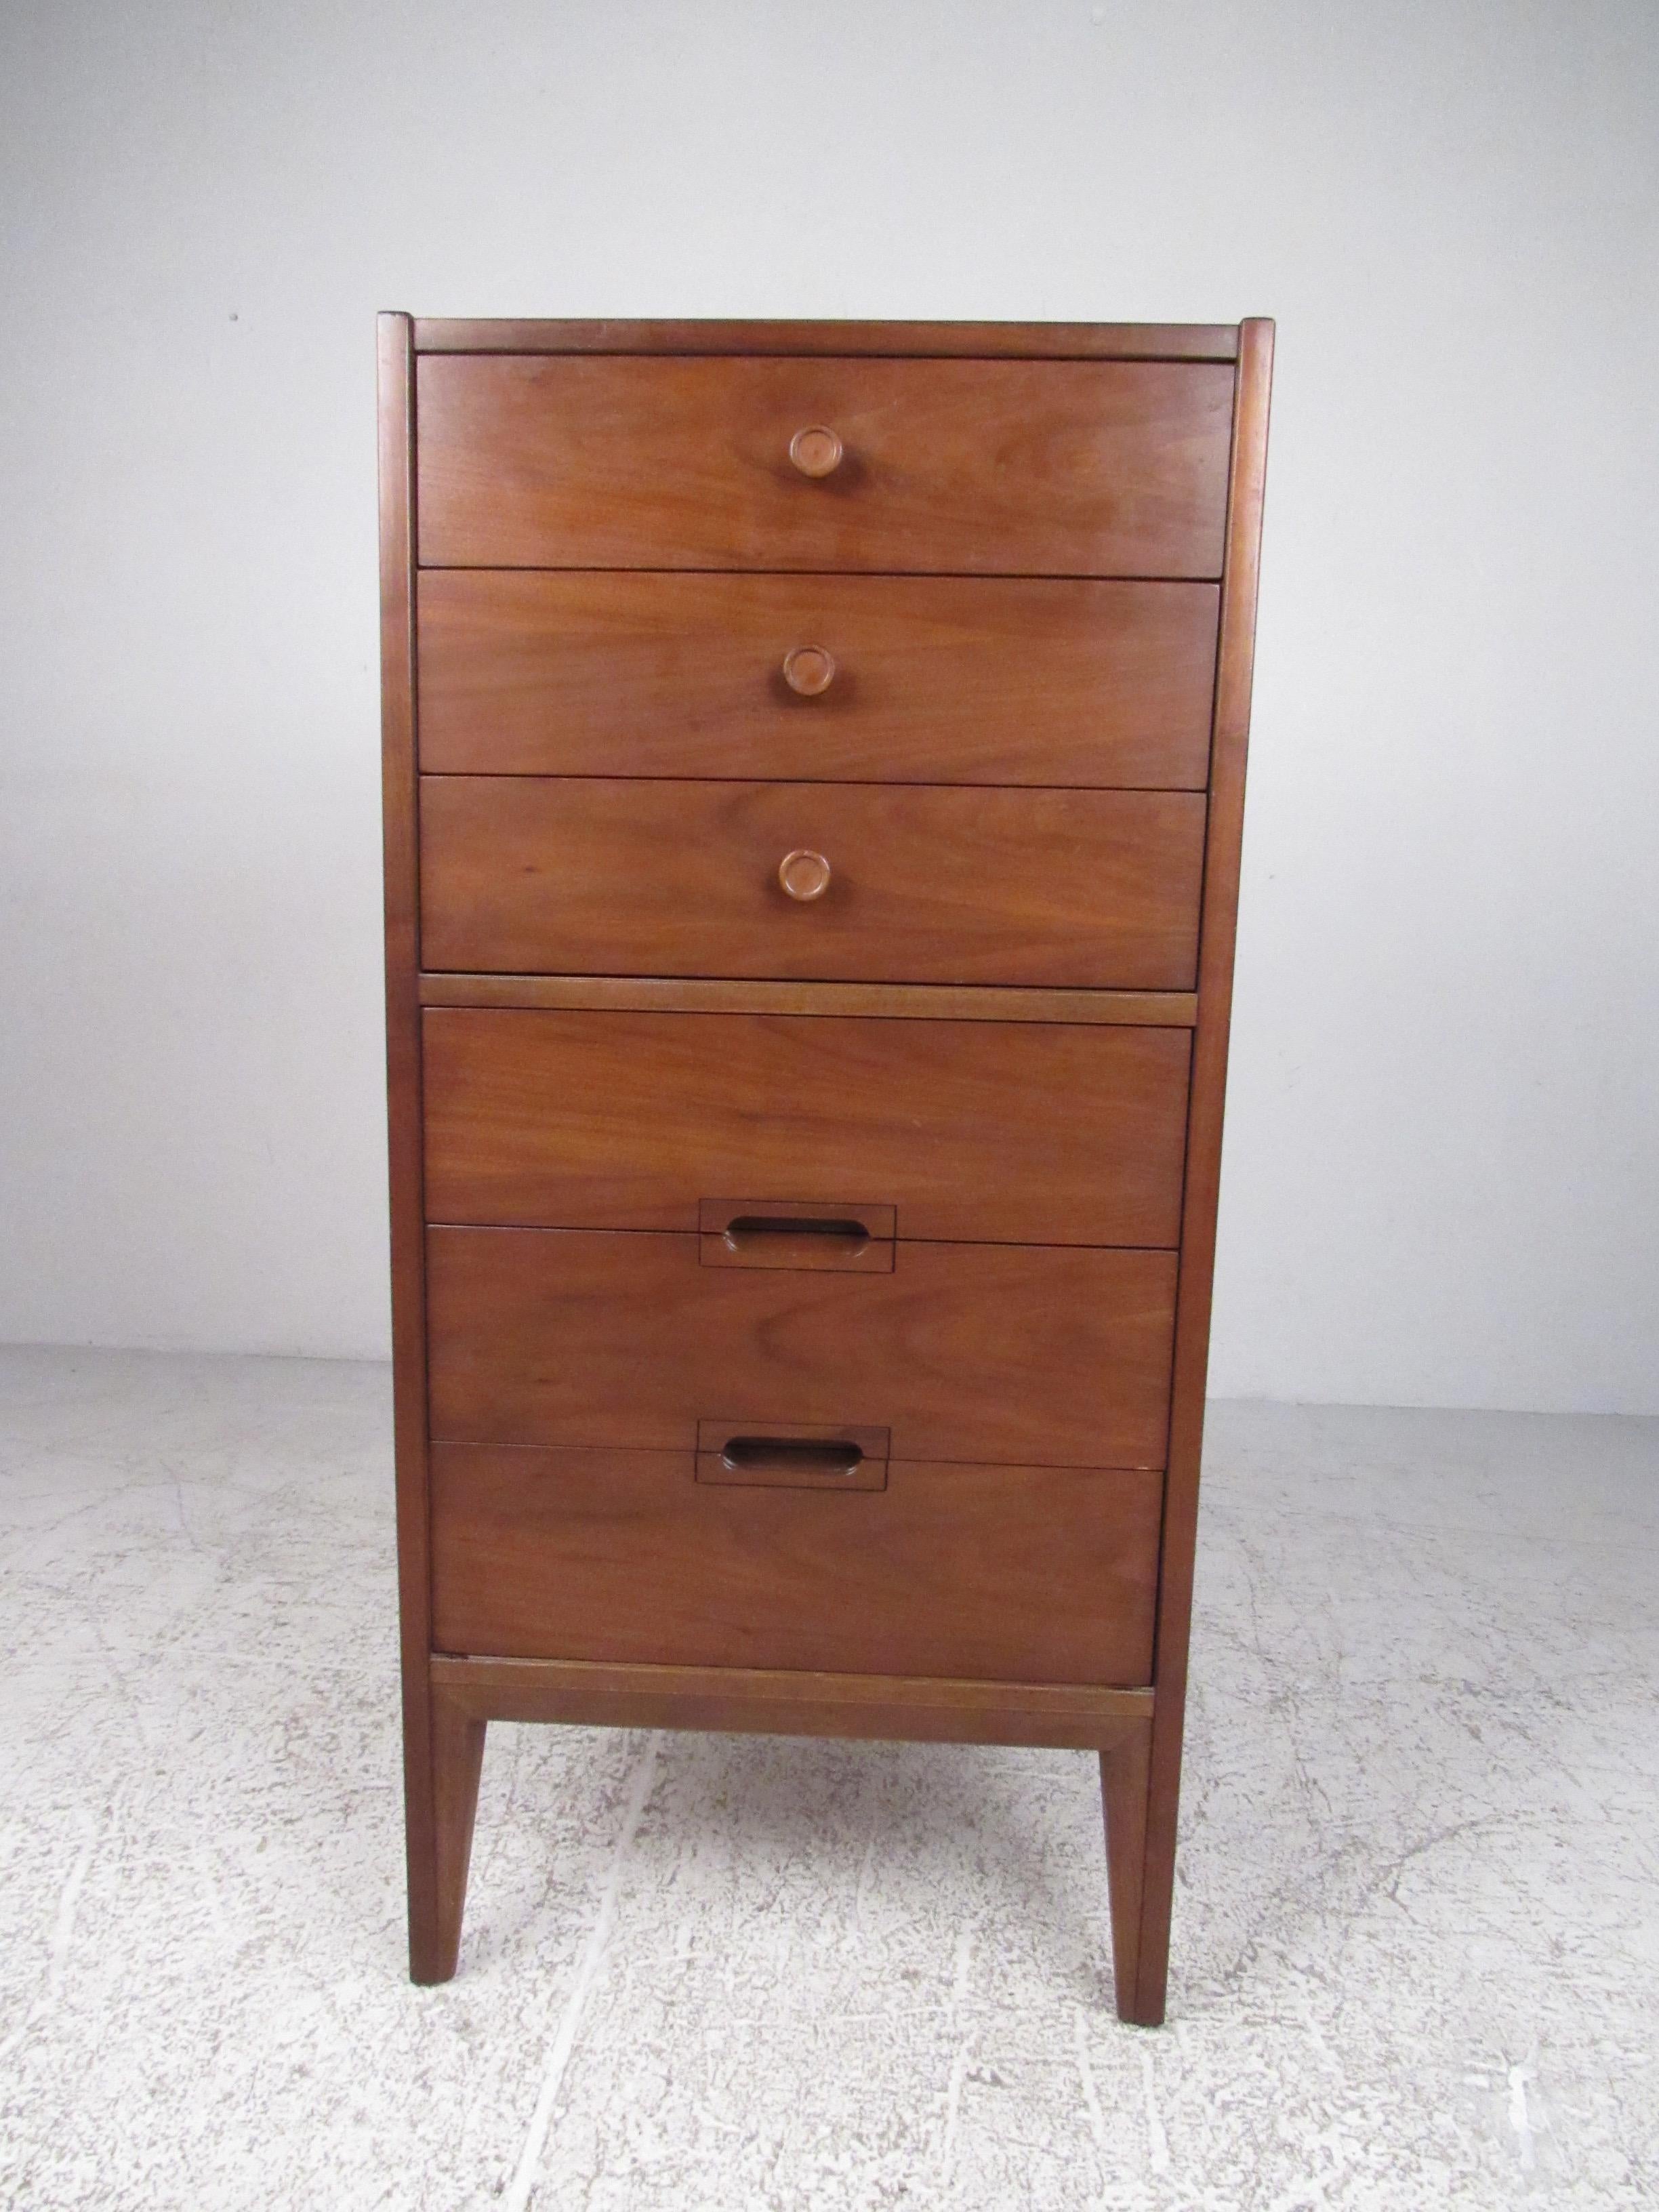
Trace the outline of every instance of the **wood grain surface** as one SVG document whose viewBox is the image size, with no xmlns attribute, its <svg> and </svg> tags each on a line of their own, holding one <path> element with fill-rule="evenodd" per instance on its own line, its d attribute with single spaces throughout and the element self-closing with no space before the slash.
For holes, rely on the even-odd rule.
<svg viewBox="0 0 1659 2212">
<path fill-rule="evenodd" d="M 418 980 L 422 1005 L 696 1013 L 751 1012 L 823 1018 L 1158 1026 L 1191 1030 L 1196 1017 L 1195 993 L 935 986 L 706 979 L 643 975 L 620 977 L 541 974 L 424 972 Z"/>
<path fill-rule="evenodd" d="M 1145 1725 L 1154 1707 L 1154 1691 L 795 1670 L 717 1668 L 636 1663 L 524 1660 L 436 1654 L 429 1662 L 433 1686 L 478 1717 L 629 1727 L 750 1731 L 881 1740 L 997 1743 L 1097 1749 Z"/>
<path fill-rule="evenodd" d="M 422 778 L 422 957 L 428 969 L 994 983 L 1187 989 L 1194 979 L 1205 802 L 1200 793 L 983 789 L 947 787 L 433 776 Z M 788 898 L 776 879 L 780 860 L 799 848 L 825 855 L 834 873 L 830 890 L 808 904 Z"/>
<path fill-rule="evenodd" d="M 377 320 L 378 466 L 386 1000 L 393 1424 L 410 1961 L 412 1979 L 441 1981 L 454 1971 L 465 1869 L 466 1781 L 472 1736 L 434 1710 L 427 1669 L 430 1633 L 419 1007 L 417 992 L 419 908 L 411 453 L 414 363 L 409 317 L 384 313 Z"/>
<path fill-rule="evenodd" d="M 1226 365 L 1166 362 L 428 355 L 417 362 L 418 537 L 422 564 L 441 567 L 811 569 L 1212 578 L 1221 574 L 1233 373 Z M 842 463 L 820 483 L 805 478 L 789 459 L 790 440 L 805 425 L 824 425 L 844 441 Z"/>
<path fill-rule="evenodd" d="M 934 357 L 1099 358 L 1235 361 L 1239 343 L 1236 325 L 1039 323 L 1007 321 L 877 322 L 847 319 L 548 319 L 416 318 L 412 327 L 416 353 L 586 353 L 631 355 L 778 354 Z"/>
<path fill-rule="evenodd" d="M 1189 1037 L 1179 1030 L 776 1017 L 427 1008 L 423 1021 L 428 1217 L 440 1223 L 686 1231 L 699 1227 L 699 1200 L 733 1193 L 833 1206 L 876 1200 L 896 1207 L 901 1238 L 1042 1243 L 1174 1245 L 1179 1234 Z"/>
<path fill-rule="evenodd" d="M 427 570 L 418 584 L 422 766 L 434 772 L 900 781 L 1200 789 L 1207 779 L 1218 598 L 1213 584 L 1062 580 Z M 793 690 L 785 662 L 811 647 L 829 659 L 795 662 L 795 684 L 823 684 L 817 692 Z"/>
<path fill-rule="evenodd" d="M 430 1422 L 434 1437 L 447 1441 L 694 1449 L 699 1419 L 887 1426 L 894 1457 L 1082 1466 L 1163 1466 L 1176 1265 L 1164 1251 L 936 1243 L 905 1244 L 892 1273 L 735 1270 L 701 1267 L 696 1235 L 438 1227 L 428 1231 Z"/>
<path fill-rule="evenodd" d="M 1210 818 L 1206 852 L 1203 940 L 1184 1200 L 1176 1351 L 1172 1384 L 1170 1476 L 1159 1595 L 1156 1662 L 1159 1703 L 1151 1741 L 1147 1837 L 1136 1996 L 1124 2016 L 1154 2024 L 1164 2017 L 1174 1870 L 1231 1014 L 1274 330 L 1266 319 L 1243 324 L 1229 500 L 1227 580 L 1224 588 Z"/>
<path fill-rule="evenodd" d="M 532 1451 L 442 1445 L 433 1453 L 433 1531 L 437 1646 L 449 1652 L 1088 1683 L 1133 1687 L 1149 1681 L 1162 1480 L 1158 1474 L 893 1462 L 884 1490 L 717 1486 L 695 1481 L 690 1454 L 617 1450 Z"/>
</svg>

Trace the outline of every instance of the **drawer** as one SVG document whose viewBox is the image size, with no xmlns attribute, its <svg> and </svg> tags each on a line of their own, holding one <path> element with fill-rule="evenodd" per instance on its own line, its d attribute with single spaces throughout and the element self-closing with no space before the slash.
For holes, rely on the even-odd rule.
<svg viewBox="0 0 1659 2212">
<path fill-rule="evenodd" d="M 896 1209 L 898 1239 L 1172 1246 L 1178 1241 L 1190 1041 L 1185 1030 L 818 1017 L 427 1008 L 423 1018 L 426 1206 L 435 1222 L 696 1231 L 700 1200 L 738 1193 L 768 1200 L 880 1203 Z"/>
<path fill-rule="evenodd" d="M 988 983 L 1190 990 L 1194 981 L 1206 799 L 1200 793 L 834 784 L 426 776 L 421 785 L 422 951 L 428 969 Z M 821 896 L 792 898 L 781 885 L 781 864 L 792 854 L 822 855 L 830 874 Z"/>
<path fill-rule="evenodd" d="M 1218 622 L 1218 587 L 1207 583 L 969 578 L 615 574 L 440 570 L 422 573 L 418 581 L 419 739 L 422 766 L 434 772 L 751 778 L 1200 789 L 1206 783 Z"/>
<path fill-rule="evenodd" d="M 534 1450 L 438 1444 L 431 1453 L 434 1638 L 438 1650 L 460 1654 L 1134 1686 L 1150 1682 L 1162 1480 L 1156 1473 L 893 1462 L 883 1490 L 714 1486 L 696 1480 L 689 1453 L 593 1449 Z"/>
<path fill-rule="evenodd" d="M 417 363 L 416 435 L 419 557 L 424 566 L 810 569 L 1218 578 L 1222 568 L 1234 381 L 1231 366 L 1180 362 L 851 359 L 847 357 L 425 356 Z"/>
<path fill-rule="evenodd" d="M 704 1266 L 696 1234 L 443 1227 L 427 1233 L 430 1431 L 441 1441 L 695 1450 L 700 1420 L 888 1429 L 892 1458 L 1005 1463 L 1160 1468 L 1164 1459 L 1176 1255 L 1157 1250 L 906 1243 L 890 1272 Z"/>
</svg>

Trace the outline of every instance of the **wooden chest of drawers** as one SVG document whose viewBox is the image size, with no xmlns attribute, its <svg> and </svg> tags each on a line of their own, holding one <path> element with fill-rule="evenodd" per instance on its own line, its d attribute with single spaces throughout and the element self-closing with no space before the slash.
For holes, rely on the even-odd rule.
<svg viewBox="0 0 1659 2212">
<path fill-rule="evenodd" d="M 483 1732 L 490 1717 L 1080 1747 L 1101 1756 L 1119 2011 L 1150 2023 L 1164 2008 L 1265 444 L 1272 327 L 458 323 L 380 322 L 381 514 L 393 1308 L 412 1974 L 430 1982 L 455 1971 Z"/>
</svg>

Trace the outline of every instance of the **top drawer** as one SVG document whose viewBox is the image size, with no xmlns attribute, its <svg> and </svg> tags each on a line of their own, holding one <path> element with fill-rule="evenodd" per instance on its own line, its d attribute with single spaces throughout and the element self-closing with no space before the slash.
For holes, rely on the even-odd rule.
<svg viewBox="0 0 1659 2212">
<path fill-rule="evenodd" d="M 1208 363 L 842 358 L 427 356 L 417 365 L 416 440 L 419 557 L 424 566 L 848 570 L 1216 578 L 1221 574 L 1234 377 L 1231 367 Z M 818 428 L 834 434 L 796 449 L 812 469 L 840 453 L 828 474 L 808 474 L 790 458 L 797 434 Z"/>
</svg>

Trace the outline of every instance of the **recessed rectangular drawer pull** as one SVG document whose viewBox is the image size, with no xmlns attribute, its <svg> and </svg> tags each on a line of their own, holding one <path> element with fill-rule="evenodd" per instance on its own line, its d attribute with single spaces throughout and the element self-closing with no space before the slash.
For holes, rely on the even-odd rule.
<svg viewBox="0 0 1659 2212">
<path fill-rule="evenodd" d="M 732 1472 L 772 1470 L 811 1470 L 830 1474 L 850 1474 L 859 1467 L 866 1456 L 861 1448 L 854 1443 L 747 1435 L 729 1437 L 720 1454 L 725 1467 Z"/>
<path fill-rule="evenodd" d="M 752 1425 L 704 1419 L 698 1421 L 695 1476 L 699 1483 L 883 1491 L 887 1484 L 891 1433 L 885 1428 L 822 1426 L 789 1423 Z"/>
<path fill-rule="evenodd" d="M 733 1217 L 723 1232 L 728 1243 L 735 1244 L 744 1239 L 769 1235 L 791 1236 L 818 1236 L 834 1237 L 862 1244 L 872 1241 L 870 1232 L 863 1223 L 856 1218 L 831 1217 L 820 1218 L 794 1215 L 771 1216 L 746 1214 Z"/>
<path fill-rule="evenodd" d="M 857 1205 L 788 1200 L 703 1200 L 699 1206 L 700 1255 L 703 1266 L 892 1273 L 896 1209 L 890 1205 Z"/>
</svg>

